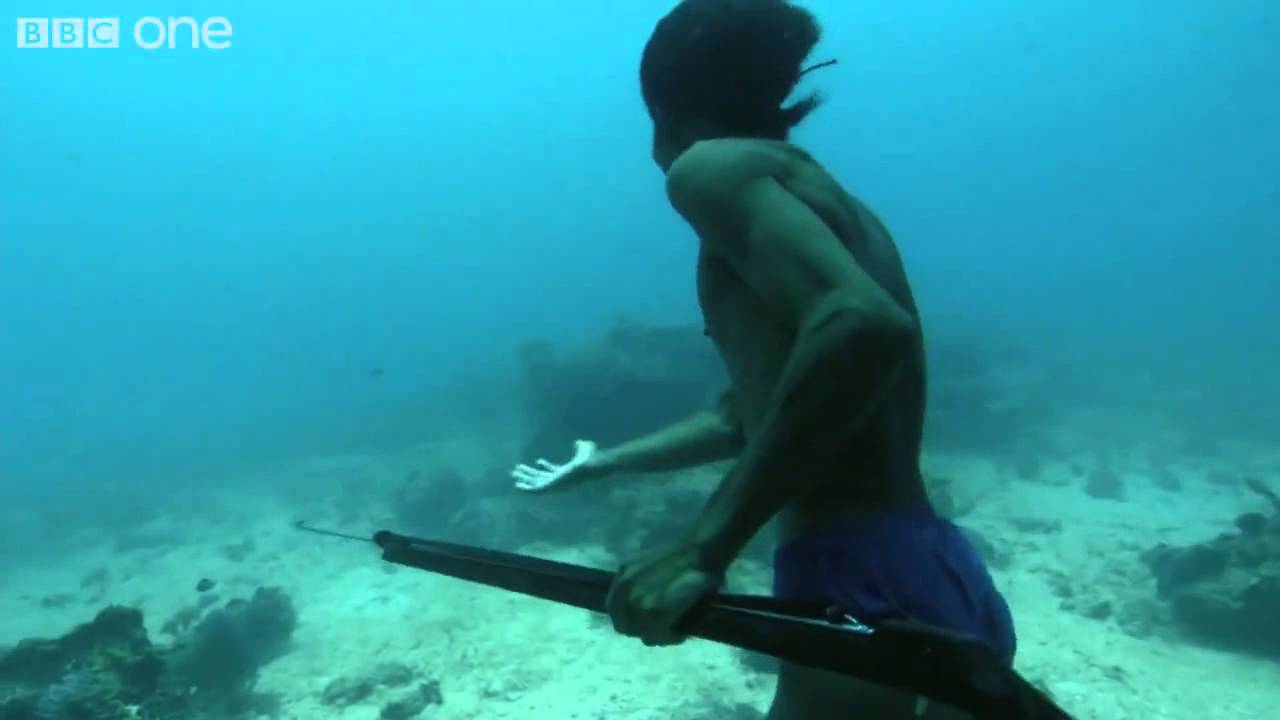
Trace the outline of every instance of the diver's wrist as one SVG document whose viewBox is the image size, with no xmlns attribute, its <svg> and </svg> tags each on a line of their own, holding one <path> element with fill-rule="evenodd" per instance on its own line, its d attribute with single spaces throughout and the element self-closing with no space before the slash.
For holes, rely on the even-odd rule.
<svg viewBox="0 0 1280 720">
<path fill-rule="evenodd" d="M 590 476 L 597 478 L 602 478 L 617 473 L 621 469 L 618 454 L 611 450 L 597 449 L 585 463 L 585 468 Z"/>
</svg>

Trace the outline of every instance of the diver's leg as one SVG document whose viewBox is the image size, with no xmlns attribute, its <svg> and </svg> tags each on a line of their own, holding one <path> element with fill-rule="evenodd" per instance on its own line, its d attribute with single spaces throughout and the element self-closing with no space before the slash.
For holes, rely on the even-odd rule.
<svg viewBox="0 0 1280 720">
<path fill-rule="evenodd" d="M 914 720 L 921 717 L 931 720 L 958 720 L 967 716 L 936 716 L 931 712 L 923 716 L 917 715 L 917 697 L 897 690 L 873 684 L 840 674 L 784 663 L 779 674 L 777 690 L 766 720 L 830 720 L 834 719 L 879 720 Z"/>
</svg>

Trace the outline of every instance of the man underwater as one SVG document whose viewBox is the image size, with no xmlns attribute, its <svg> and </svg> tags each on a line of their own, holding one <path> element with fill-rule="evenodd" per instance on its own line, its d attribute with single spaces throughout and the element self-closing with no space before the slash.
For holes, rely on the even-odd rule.
<svg viewBox="0 0 1280 720">
<path fill-rule="evenodd" d="M 732 386 L 716 407 L 648 436 L 605 450 L 580 441 L 576 458 L 564 465 L 519 466 L 514 474 L 521 490 L 545 490 L 621 473 L 673 471 L 723 459 L 736 460 L 683 540 L 624 565 L 607 601 L 615 629 L 653 646 L 679 643 L 675 626 L 703 596 L 719 588 L 728 567 L 758 530 L 776 517 L 780 537 L 774 560 L 774 594 L 787 599 L 828 603 L 866 622 L 902 617 L 977 638 L 1011 661 L 1016 640 L 1008 608 L 981 560 L 957 527 L 933 513 L 919 464 L 925 403 L 925 357 L 917 309 L 896 247 L 886 227 L 805 151 L 787 142 L 789 132 L 820 104 L 815 95 L 784 106 L 804 71 L 801 67 L 820 38 L 820 28 L 811 13 L 781 0 L 685 0 L 658 23 L 644 50 L 640 71 L 642 93 L 653 123 L 653 157 L 665 174 L 669 201 L 700 238 L 696 285 L 706 328 L 727 367 Z M 769 719 L 957 717 L 953 710 L 922 702 L 908 693 L 784 662 Z"/>
</svg>

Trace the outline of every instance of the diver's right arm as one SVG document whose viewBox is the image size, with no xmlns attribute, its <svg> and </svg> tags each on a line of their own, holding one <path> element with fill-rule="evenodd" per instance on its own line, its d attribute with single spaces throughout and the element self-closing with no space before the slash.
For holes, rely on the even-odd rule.
<svg viewBox="0 0 1280 720">
<path fill-rule="evenodd" d="M 590 442 L 581 440 L 576 443 L 574 459 L 558 465 L 542 459 L 533 465 L 518 465 L 512 473 L 518 489 L 533 492 L 564 489 L 586 481 L 627 473 L 651 473 L 675 471 L 734 457 L 745 448 L 745 438 L 730 392 L 726 392 L 714 407 L 648 435 L 602 450 Z"/>
<path fill-rule="evenodd" d="M 587 464 L 595 476 L 629 473 L 650 473 L 675 471 L 735 457 L 745 446 L 741 423 L 735 410 L 730 393 L 726 392 L 715 406 L 653 433 L 595 453 Z"/>
</svg>

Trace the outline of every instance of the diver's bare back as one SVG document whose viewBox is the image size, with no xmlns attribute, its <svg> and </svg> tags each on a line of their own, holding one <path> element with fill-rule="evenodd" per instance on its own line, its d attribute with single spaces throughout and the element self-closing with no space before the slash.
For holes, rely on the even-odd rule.
<svg viewBox="0 0 1280 720">
<path fill-rule="evenodd" d="M 908 505 L 924 501 L 924 490 L 919 468 L 919 448 L 923 421 L 925 378 L 922 338 L 918 333 L 911 362 L 900 370 L 885 401 L 850 444 L 846 460 L 831 468 L 829 477 L 820 481 L 818 491 L 782 511 L 780 531 L 784 540 L 834 519 L 875 509 Z M 797 329 L 775 318 L 773 312 L 723 261 L 703 251 L 698 262 L 698 294 L 707 330 L 724 360 L 731 378 L 733 398 L 748 438 L 753 436 L 768 410 L 795 339 Z M 727 152 L 750 154 L 753 166 L 758 163 L 760 176 L 769 175 L 818 215 L 871 277 L 915 318 L 917 312 L 896 246 L 884 225 L 803 150 L 782 141 L 718 140 Z M 851 424 L 853 416 L 832 417 L 834 423 Z"/>
</svg>

